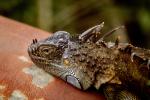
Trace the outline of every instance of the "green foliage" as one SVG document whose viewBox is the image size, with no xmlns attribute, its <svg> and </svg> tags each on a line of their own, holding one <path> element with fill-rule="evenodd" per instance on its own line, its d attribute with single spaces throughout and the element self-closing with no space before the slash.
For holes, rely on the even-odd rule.
<svg viewBox="0 0 150 100">
<path fill-rule="evenodd" d="M 6 10 L 7 11 L 12 9 L 21 3 L 22 0 L 0 0 L 0 9 L 2 10 Z"/>
<path fill-rule="evenodd" d="M 150 32 L 150 12 L 145 9 L 141 9 L 138 14 L 139 14 L 138 17 L 138 19 L 140 23 L 143 30 L 147 32 Z"/>
</svg>

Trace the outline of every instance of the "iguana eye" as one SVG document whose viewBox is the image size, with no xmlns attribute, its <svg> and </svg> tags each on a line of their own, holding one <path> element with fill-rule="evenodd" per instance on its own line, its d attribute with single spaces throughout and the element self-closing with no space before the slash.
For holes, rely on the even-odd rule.
<svg viewBox="0 0 150 100">
<path fill-rule="evenodd" d="M 50 54 L 55 51 L 56 51 L 56 48 L 53 47 L 41 46 L 39 49 L 41 53 L 45 54 L 46 55 Z"/>
<path fill-rule="evenodd" d="M 47 48 L 43 48 L 42 51 L 43 53 L 48 54 L 49 54 L 51 50 Z"/>
</svg>

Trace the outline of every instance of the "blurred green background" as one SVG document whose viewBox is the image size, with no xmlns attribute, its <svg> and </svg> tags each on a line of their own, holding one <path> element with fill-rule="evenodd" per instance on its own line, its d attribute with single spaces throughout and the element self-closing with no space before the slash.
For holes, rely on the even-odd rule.
<svg viewBox="0 0 150 100">
<path fill-rule="evenodd" d="M 81 33 L 90 27 L 98 24 L 104 21 L 105 22 L 105 26 L 103 30 L 102 31 L 103 33 L 107 32 L 113 28 L 121 25 L 125 25 L 126 27 L 127 28 L 117 31 L 116 34 L 111 39 L 112 41 L 118 36 L 122 37 L 120 38 L 122 42 L 128 41 L 133 44 L 137 46 L 148 48 L 150 48 L 150 0 L 0 0 L 0 14 L 2 15 L 19 21 L 42 29 L 50 32 L 54 32 L 60 30 L 64 30 L 69 32 L 72 34 L 77 34 Z"/>
</svg>

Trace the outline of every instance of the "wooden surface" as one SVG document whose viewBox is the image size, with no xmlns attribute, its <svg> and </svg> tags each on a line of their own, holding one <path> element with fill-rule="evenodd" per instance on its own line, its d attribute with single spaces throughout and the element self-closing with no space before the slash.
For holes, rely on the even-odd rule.
<svg viewBox="0 0 150 100">
<path fill-rule="evenodd" d="M 0 17 L 0 100 L 8 100 L 6 99 L 15 100 L 104 100 L 104 98 L 101 94 L 93 92 L 81 91 L 62 81 L 51 76 L 47 76 L 50 78 L 44 80 L 48 80 L 46 85 L 39 86 L 37 82 L 41 82 L 42 85 L 43 79 L 39 74 L 38 81 L 33 78 L 37 76 L 32 74 L 36 72 L 32 70 L 35 68 L 29 58 L 27 52 L 28 44 L 29 46 L 32 41 L 32 39 L 36 38 L 38 39 L 45 38 L 50 35 L 49 33 L 36 28 L 8 19 L 1 16 Z M 30 73 L 29 69 L 33 71 L 33 73 L 31 71 Z"/>
</svg>

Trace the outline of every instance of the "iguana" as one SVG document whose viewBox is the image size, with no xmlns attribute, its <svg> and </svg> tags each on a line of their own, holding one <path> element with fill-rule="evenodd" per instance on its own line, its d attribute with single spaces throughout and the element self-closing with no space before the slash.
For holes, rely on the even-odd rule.
<svg viewBox="0 0 150 100">
<path fill-rule="evenodd" d="M 29 46 L 28 51 L 29 55 L 31 59 L 38 67 L 55 76 L 60 78 L 69 83 L 75 87 L 82 90 L 86 90 L 94 86 L 97 90 L 102 89 L 107 100 L 131 100 L 150 99 L 148 96 L 149 91 L 150 79 L 149 81 L 150 75 L 150 50 L 139 48 L 127 43 L 119 43 L 119 39 L 116 39 L 115 43 L 106 43 L 103 39 L 110 35 L 114 32 L 121 27 L 116 28 L 109 32 L 105 34 L 101 34 L 101 30 L 105 23 L 100 24 L 95 26 L 87 30 L 77 37 L 71 36 L 68 32 L 64 31 L 57 31 L 51 36 L 43 40 L 37 41 L 37 39 L 33 39 L 33 43 Z"/>
</svg>

